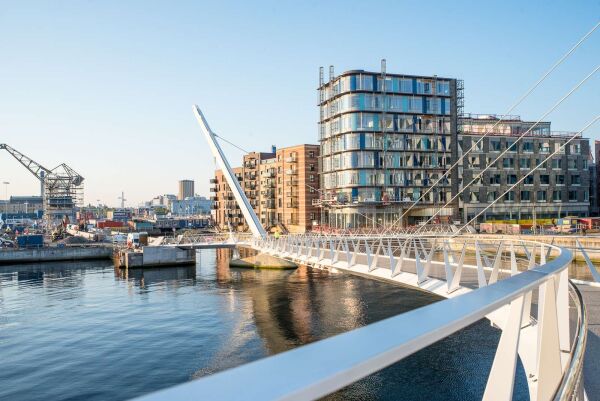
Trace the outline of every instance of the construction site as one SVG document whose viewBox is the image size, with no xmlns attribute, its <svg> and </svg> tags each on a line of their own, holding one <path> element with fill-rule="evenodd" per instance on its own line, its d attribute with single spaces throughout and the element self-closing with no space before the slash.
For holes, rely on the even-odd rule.
<svg viewBox="0 0 600 401">
<path fill-rule="evenodd" d="M 42 218 L 40 222 L 41 227 L 36 227 L 47 233 L 63 231 L 67 224 L 74 220 L 76 212 L 83 204 L 84 194 L 84 177 L 67 164 L 62 163 L 52 169 L 47 168 L 39 162 L 6 144 L 0 144 L 0 150 L 4 150 L 15 159 L 40 182 L 40 195 L 42 207 Z M 0 212 L 1 220 L 0 226 L 8 225 L 9 221 L 13 225 L 31 217 L 27 210 L 14 213 L 8 213 L 8 206 Z M 7 205 L 10 200 L 6 199 Z"/>
</svg>

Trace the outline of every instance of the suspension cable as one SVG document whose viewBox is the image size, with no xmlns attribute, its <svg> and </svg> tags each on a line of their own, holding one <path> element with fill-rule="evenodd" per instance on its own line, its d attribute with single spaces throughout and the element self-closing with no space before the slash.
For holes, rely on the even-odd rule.
<svg viewBox="0 0 600 401">
<path fill-rule="evenodd" d="M 462 230 L 468 226 L 474 221 L 482 214 L 499 200 L 502 199 L 505 195 L 511 191 L 545 163 L 556 154 L 561 152 L 572 140 L 579 136 L 597 121 L 600 119 L 600 115 L 598 115 L 582 129 L 569 138 L 568 140 L 531 170 L 520 179 L 492 202 L 482 210 L 474 217 L 468 222 L 458 229 L 454 234 L 449 237 L 452 238 L 460 234 Z"/>
<path fill-rule="evenodd" d="M 491 128 L 487 129 L 477 142 L 474 143 L 467 151 L 463 153 L 457 161 L 452 164 L 450 168 L 446 170 L 442 176 L 438 179 L 415 201 L 411 205 L 397 220 L 392 223 L 388 230 L 393 229 L 408 213 L 411 210 L 430 192 L 436 187 L 438 183 L 445 179 L 456 166 L 473 150 L 482 142 L 484 138 L 488 136 L 505 118 L 508 115 L 526 99 L 532 92 L 582 44 L 600 25 L 599 21 L 593 28 L 589 31 L 547 71 L 542 77 L 511 106 Z"/>
<path fill-rule="evenodd" d="M 494 161 L 490 163 L 465 186 L 454 195 L 445 205 L 440 208 L 427 220 L 425 224 L 418 229 L 414 234 L 415 235 L 419 233 L 422 227 L 426 225 L 430 222 L 445 208 L 449 205 L 463 193 L 469 186 L 482 177 L 483 174 L 494 165 L 507 152 L 518 144 L 520 140 L 532 131 L 542 120 L 559 106 L 562 102 L 568 98 L 578 89 L 591 77 L 600 69 L 600 65 L 599 65 L 556 103 L 539 119 L 527 130 L 516 139 L 514 143 L 499 154 Z"/>
</svg>

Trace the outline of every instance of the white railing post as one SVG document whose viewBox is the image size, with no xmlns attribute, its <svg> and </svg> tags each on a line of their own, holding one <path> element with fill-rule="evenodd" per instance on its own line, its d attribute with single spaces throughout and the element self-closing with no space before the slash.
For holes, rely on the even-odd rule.
<svg viewBox="0 0 600 401">
<path fill-rule="evenodd" d="M 491 370 L 489 375 L 484 393 L 483 400 L 486 401 L 490 400 L 497 401 L 504 400 L 508 401 L 512 400 L 518 351 L 518 346 L 521 328 L 520 323 L 522 319 L 524 299 L 522 296 L 517 298 L 510 303 L 509 311 L 507 320 L 504 325 Z"/>
<path fill-rule="evenodd" d="M 448 288 L 448 293 L 451 293 L 460 288 L 460 284 L 463 268 L 466 252 L 466 243 L 467 242 L 463 243 L 463 248 L 458 262 L 457 267 L 453 274 L 453 276 L 449 283 Z"/>
<path fill-rule="evenodd" d="M 499 273 L 499 269 L 502 261 L 503 248 L 503 244 L 504 243 L 500 242 L 495 258 L 494 257 L 493 268 L 488 283 L 491 284 L 497 282 L 498 277 Z"/>
<path fill-rule="evenodd" d="M 518 269 L 517 265 L 515 252 L 514 248 L 514 244 L 511 240 L 510 249 L 510 258 L 511 272 L 511 276 L 518 274 Z"/>
<path fill-rule="evenodd" d="M 556 290 L 555 277 L 550 277 L 540 287 L 540 303 L 538 335 L 537 364 L 537 389 L 536 400 L 541 401 L 551 400 L 560 382 L 562 376 L 560 344 L 557 315 Z"/>
<path fill-rule="evenodd" d="M 378 244 L 371 262 L 369 263 L 368 267 L 368 271 L 370 272 L 376 269 L 380 252 L 381 251 L 383 246 L 381 238 Z"/>
<path fill-rule="evenodd" d="M 478 241 L 475 241 L 476 260 L 477 268 L 477 272 L 478 284 L 480 288 L 485 286 L 488 284 L 487 283 L 483 267 L 480 248 Z"/>
</svg>

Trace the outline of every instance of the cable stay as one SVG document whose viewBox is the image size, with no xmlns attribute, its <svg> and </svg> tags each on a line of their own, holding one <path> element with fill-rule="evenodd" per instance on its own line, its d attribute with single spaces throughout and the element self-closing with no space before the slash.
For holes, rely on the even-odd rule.
<svg viewBox="0 0 600 401">
<path fill-rule="evenodd" d="M 448 177 L 452 170 L 462 162 L 467 155 L 471 152 L 503 121 L 505 121 L 505 117 L 510 114 L 517 107 L 555 70 L 577 49 L 585 42 L 600 25 L 599 21 L 593 28 L 589 31 L 572 47 L 558 60 L 554 64 L 543 76 L 513 104 L 492 127 L 485 131 L 483 135 L 465 152 L 460 156 L 458 160 L 451 165 L 440 178 L 439 178 L 415 201 L 403 213 L 387 230 L 388 231 L 392 230 L 399 223 L 401 224 L 403 218 L 431 192 L 441 182 Z"/>
</svg>

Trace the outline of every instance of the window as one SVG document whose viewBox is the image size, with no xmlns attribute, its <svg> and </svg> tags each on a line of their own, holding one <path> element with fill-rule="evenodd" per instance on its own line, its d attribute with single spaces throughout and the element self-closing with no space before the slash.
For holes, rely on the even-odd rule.
<svg viewBox="0 0 600 401">
<path fill-rule="evenodd" d="M 537 191 L 537 201 L 540 202 L 546 202 L 547 200 L 547 195 L 546 191 Z"/>
<path fill-rule="evenodd" d="M 468 161 L 468 167 L 471 168 L 479 168 L 480 163 L 479 160 L 479 156 L 469 156 Z"/>
<path fill-rule="evenodd" d="M 500 174 L 495 174 L 491 176 L 490 177 L 490 185 L 500 185 L 501 183 L 501 178 Z"/>
<path fill-rule="evenodd" d="M 575 190 L 569 190 L 568 193 L 569 201 L 577 201 L 577 191 Z"/>
<path fill-rule="evenodd" d="M 517 178 L 516 174 L 509 174 L 511 175 L 507 175 L 507 184 L 515 184 L 517 182 Z"/>
<path fill-rule="evenodd" d="M 515 192 L 513 191 L 508 191 L 504 196 L 504 201 L 507 202 L 514 202 L 515 198 Z"/>
<path fill-rule="evenodd" d="M 568 162 L 568 169 L 576 169 L 576 160 L 574 159 L 569 159 Z"/>
<path fill-rule="evenodd" d="M 470 202 L 475 203 L 479 202 L 479 193 L 477 192 L 470 192 Z"/>
<path fill-rule="evenodd" d="M 521 201 L 524 202 L 530 202 L 531 200 L 531 195 L 530 191 L 521 191 Z"/>
<path fill-rule="evenodd" d="M 507 140 L 506 143 L 506 148 L 508 152 L 516 152 L 517 150 L 517 148 L 515 140 Z"/>
<path fill-rule="evenodd" d="M 531 175 L 527 176 L 526 176 L 523 182 L 526 185 L 533 185 L 534 181 L 533 176 Z"/>
<path fill-rule="evenodd" d="M 543 175 L 540 175 L 540 185 L 549 185 L 550 181 L 550 179 L 549 175 L 545 174 L 541 174 Z"/>
<path fill-rule="evenodd" d="M 522 151 L 526 153 L 532 153 L 533 151 L 533 142 L 531 141 L 524 141 L 522 145 Z"/>
<path fill-rule="evenodd" d="M 519 160 L 519 163 L 520 169 L 530 169 L 531 167 L 531 159 L 525 158 L 527 159 L 523 159 L 523 158 Z"/>
<path fill-rule="evenodd" d="M 588 160 L 586 159 L 584 160 L 583 161 L 583 169 L 588 169 L 589 163 L 588 165 Z"/>
<path fill-rule="evenodd" d="M 313 151 L 309 151 L 308 153 L 308 157 L 310 158 L 314 158 L 315 156 L 315 152 Z"/>
<path fill-rule="evenodd" d="M 557 175 L 556 178 L 556 185 L 561 185 L 561 186 L 565 184 L 565 176 L 563 175 Z"/>
<path fill-rule="evenodd" d="M 492 191 L 487 193 L 487 201 L 489 202 L 493 202 L 496 198 L 497 196 L 495 191 Z"/>
<path fill-rule="evenodd" d="M 581 184 L 580 177 L 579 175 L 571 175 L 571 184 L 574 185 L 579 185 Z"/>
<path fill-rule="evenodd" d="M 589 201 L 589 192 L 590 191 L 586 190 L 584 192 L 584 201 L 587 201 L 585 202 Z"/>
<path fill-rule="evenodd" d="M 552 169 L 562 169 L 562 159 L 552 159 L 551 161 L 551 165 Z"/>
<path fill-rule="evenodd" d="M 554 191 L 553 192 L 553 201 L 556 202 L 560 202 L 562 200 L 561 191 L 556 190 Z"/>
<path fill-rule="evenodd" d="M 309 171 L 315 171 L 315 165 L 313 164 L 309 164 Z"/>
<path fill-rule="evenodd" d="M 312 173 L 310 176 L 309 174 L 309 180 L 310 182 L 314 182 L 315 181 L 315 177 Z"/>
<path fill-rule="evenodd" d="M 501 149 L 501 144 L 500 139 L 490 139 L 490 151 L 492 151 L 499 152 Z"/>
<path fill-rule="evenodd" d="M 513 169 L 514 167 L 514 160 L 511 156 L 511 158 L 504 158 L 503 161 L 503 167 L 506 169 Z"/>
<path fill-rule="evenodd" d="M 571 144 L 570 147 L 570 153 L 573 154 L 580 154 L 581 152 L 581 145 L 577 143 L 578 144 Z"/>
<path fill-rule="evenodd" d="M 538 152 L 541 153 L 549 153 L 550 151 L 550 144 L 547 142 L 540 142 L 538 145 Z"/>
</svg>

